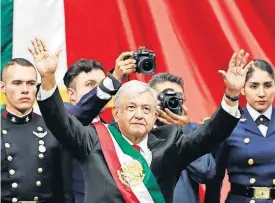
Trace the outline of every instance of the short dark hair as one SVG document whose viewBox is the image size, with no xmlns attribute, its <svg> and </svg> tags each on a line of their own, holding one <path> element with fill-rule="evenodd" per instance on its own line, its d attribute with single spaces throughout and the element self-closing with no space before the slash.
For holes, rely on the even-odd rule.
<svg viewBox="0 0 275 203">
<path fill-rule="evenodd" d="M 275 82 L 275 76 L 274 69 L 272 67 L 267 61 L 259 59 L 255 59 L 257 60 L 253 60 L 253 62 L 251 66 L 248 70 L 246 77 L 246 80 L 247 82 L 252 75 L 255 70 L 255 68 L 257 68 L 268 73 Z"/>
<path fill-rule="evenodd" d="M 15 58 L 11 60 L 4 65 L 1 71 L 1 80 L 3 80 L 3 74 L 6 69 L 10 66 L 17 64 L 21 66 L 28 67 L 32 67 L 36 70 L 34 65 L 29 61 L 23 58 Z"/>
<path fill-rule="evenodd" d="M 157 84 L 158 84 L 162 83 L 167 82 L 175 83 L 178 84 L 182 89 L 184 93 L 184 83 L 182 78 L 172 74 L 168 73 L 161 73 L 154 75 L 151 79 L 149 83 L 150 87 L 155 88 Z"/>
<path fill-rule="evenodd" d="M 63 79 L 65 86 L 68 88 L 72 82 L 74 78 L 82 72 L 86 72 L 87 73 L 93 70 L 98 69 L 102 70 L 104 73 L 105 71 L 101 63 L 95 60 L 80 59 L 72 65 L 70 66 Z"/>
</svg>

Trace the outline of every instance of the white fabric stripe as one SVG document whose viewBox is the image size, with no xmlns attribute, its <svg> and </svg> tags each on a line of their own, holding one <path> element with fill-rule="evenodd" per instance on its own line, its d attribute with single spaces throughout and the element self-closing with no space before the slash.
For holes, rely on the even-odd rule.
<svg viewBox="0 0 275 203">
<path fill-rule="evenodd" d="M 57 70 L 56 75 L 57 84 L 63 84 L 63 77 L 67 69 L 66 49 L 65 32 L 64 2 L 61 0 L 14 0 L 13 37 L 13 58 L 18 57 L 25 58 L 33 63 L 34 61 L 31 55 L 28 50 L 28 47 L 31 47 L 31 40 L 35 37 L 41 38 L 45 41 L 48 46 L 50 51 L 55 52 L 59 50 L 62 50 L 59 61 L 59 65 Z"/>
<path fill-rule="evenodd" d="M 143 182 L 140 183 L 140 184 L 134 187 L 131 187 L 131 189 L 137 198 L 141 203 L 154 203 L 154 202 L 149 192 Z M 130 162 L 134 160 L 132 157 L 125 154 L 124 154 L 116 141 L 113 137 L 110 132 L 109 132 L 113 141 L 117 154 L 119 160 L 121 164 Z"/>
</svg>

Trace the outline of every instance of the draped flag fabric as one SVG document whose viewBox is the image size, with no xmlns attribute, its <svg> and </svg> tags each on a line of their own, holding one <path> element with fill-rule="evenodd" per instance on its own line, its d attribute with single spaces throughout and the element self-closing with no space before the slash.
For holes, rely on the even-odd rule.
<svg viewBox="0 0 275 203">
<path fill-rule="evenodd" d="M 1 68 L 9 59 L 16 57 L 22 57 L 34 62 L 27 49 L 31 44 L 30 40 L 34 37 L 42 38 L 48 45 L 51 51 L 62 50 L 56 75 L 60 88 L 63 92 L 63 97 L 66 101 L 65 89 L 61 82 L 67 67 L 80 58 L 95 59 L 102 62 L 107 71 L 114 67 L 116 59 L 121 52 L 130 50 L 134 51 L 140 46 L 144 46 L 154 51 L 157 58 L 157 72 L 169 72 L 180 76 L 184 79 L 186 102 L 190 119 L 195 122 L 212 114 L 220 103 L 224 90 L 222 77 L 218 73 L 218 69 L 226 69 L 233 51 L 238 51 L 242 48 L 250 53 L 252 58 L 261 58 L 275 65 L 275 19 L 274 15 L 275 7 L 275 0 L 203 0 L 199 1 L 185 0 L 70 0 L 1 0 Z M 134 73 L 130 78 L 147 81 L 152 77 Z M 102 117 L 107 121 L 111 118 L 109 109 Z M 240 103 L 244 105 L 244 99 Z"/>
</svg>

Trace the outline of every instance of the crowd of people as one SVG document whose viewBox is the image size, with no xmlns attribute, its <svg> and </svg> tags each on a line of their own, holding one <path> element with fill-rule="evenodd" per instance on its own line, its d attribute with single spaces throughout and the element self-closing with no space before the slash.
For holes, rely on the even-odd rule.
<svg viewBox="0 0 275 203">
<path fill-rule="evenodd" d="M 54 74 L 58 65 L 59 51 L 51 54 L 43 40 L 35 38 L 32 42 L 32 46 L 29 50 L 34 59 L 35 65 L 23 58 L 14 58 L 3 66 L 1 74 L 1 92 L 6 95 L 6 107 L 1 118 L 1 203 L 14 203 L 85 203 L 199 203 L 199 184 L 206 184 L 205 203 L 219 203 L 221 189 L 226 170 L 227 170 L 231 187 L 226 200 L 227 203 L 275 203 L 275 109 L 273 104 L 275 93 L 275 71 L 269 63 L 261 59 L 248 61 L 249 55 L 243 50 L 233 54 L 228 64 L 228 69 L 219 71 L 224 80 L 225 89 L 221 104 L 213 115 L 199 124 L 190 121 L 185 103 L 186 97 L 182 78 L 170 73 L 160 73 L 153 75 L 149 83 L 134 80 L 125 81 L 128 76 L 136 72 L 137 64 L 132 52 L 123 52 L 115 62 L 115 68 L 107 73 L 99 61 L 80 59 L 69 67 L 64 79 L 70 102 L 64 103 L 59 93 Z M 105 106 L 114 96 L 114 105 L 112 109 L 113 118 L 109 124 L 99 117 Z M 239 95 L 244 95 L 248 104 L 242 109 L 239 105 Z M 34 113 L 32 106 L 37 99 L 41 115 Z M 41 83 L 37 84 L 37 73 L 41 78 Z"/>
</svg>

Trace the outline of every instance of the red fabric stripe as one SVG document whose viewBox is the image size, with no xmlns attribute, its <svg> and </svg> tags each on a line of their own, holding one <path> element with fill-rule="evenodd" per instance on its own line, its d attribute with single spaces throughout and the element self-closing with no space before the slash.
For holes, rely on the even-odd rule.
<svg viewBox="0 0 275 203">
<path fill-rule="evenodd" d="M 5 109 L 2 114 L 3 118 L 6 118 L 8 111 Z"/>
<path fill-rule="evenodd" d="M 139 203 L 139 201 L 134 194 L 131 189 L 126 186 L 123 184 L 121 182 L 118 178 L 117 174 L 117 170 L 121 170 L 121 166 L 118 158 L 116 152 L 113 142 L 107 129 L 104 125 L 104 124 L 100 122 L 95 122 L 97 123 L 93 123 L 97 131 L 99 139 L 105 159 L 109 168 L 111 174 L 120 192 L 124 199 L 127 203 Z"/>
</svg>

